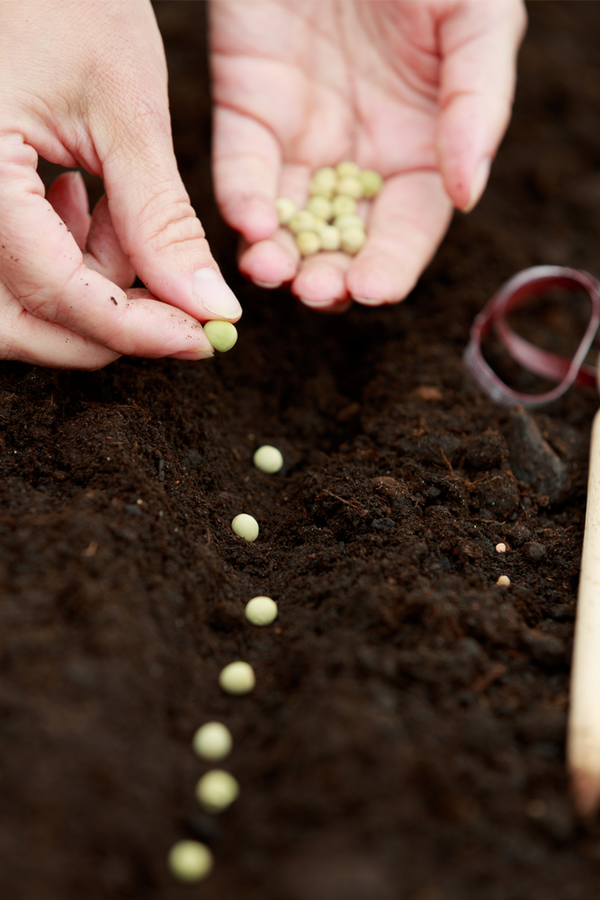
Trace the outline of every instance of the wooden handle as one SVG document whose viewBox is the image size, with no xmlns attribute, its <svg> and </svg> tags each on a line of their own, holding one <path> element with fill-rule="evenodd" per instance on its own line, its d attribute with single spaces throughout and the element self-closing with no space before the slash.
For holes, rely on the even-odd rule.
<svg viewBox="0 0 600 900">
<path fill-rule="evenodd" d="M 571 700 L 568 733 L 567 758 L 576 808 L 584 815 L 593 815 L 600 803 L 600 410 L 595 416 L 592 427 L 586 516 L 579 587 L 571 684 Z"/>
</svg>

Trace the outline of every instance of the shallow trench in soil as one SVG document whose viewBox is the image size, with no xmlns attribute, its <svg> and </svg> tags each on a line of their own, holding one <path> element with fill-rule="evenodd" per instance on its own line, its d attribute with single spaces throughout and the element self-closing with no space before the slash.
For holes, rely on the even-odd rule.
<svg viewBox="0 0 600 900">
<path fill-rule="evenodd" d="M 600 273 L 600 4 L 579 2 L 530 4 L 530 29 L 521 54 L 515 114 L 482 203 L 470 216 L 457 216 L 440 251 L 407 302 L 323 318 L 301 307 L 286 291 L 265 292 L 243 282 L 235 272 L 235 238 L 219 221 L 211 194 L 204 5 L 166 1 L 155 5 L 169 56 L 175 143 L 184 179 L 221 264 L 245 309 L 235 350 L 205 364 L 124 359 L 97 373 L 58 372 L 5 363 L 0 369 L 0 859 L 4 895 L 11 900 L 159 900 L 594 900 L 600 891 L 600 827 L 577 821 L 563 765 L 570 662 L 584 515 L 589 431 L 598 400 L 594 391 L 575 389 L 542 412 L 516 415 L 493 406 L 464 375 L 461 358 L 472 319 L 501 282 L 523 267 L 552 262 Z M 241 798 L 221 817 L 202 813 L 193 795 L 196 782 L 207 768 L 190 750 L 196 727 L 213 718 L 227 723 L 235 739 L 227 767 L 241 783 Z M 576 304 L 546 303 L 520 318 L 525 333 L 560 350 L 572 351 L 582 321 Z M 192 889 L 175 883 L 165 867 L 169 847 L 185 836 L 207 842 L 215 856 L 214 873 Z M 248 697 L 228 697 L 217 687 L 220 668 L 240 657 L 254 666 L 258 686 Z M 269 628 L 255 629 L 244 618 L 245 601 L 259 593 L 276 598 L 280 618 Z M 278 445 L 286 460 L 281 474 L 272 477 L 255 470 L 251 455 L 262 442 Z M 253 545 L 233 536 L 229 522 L 240 511 L 256 516 L 262 531 Z M 536 384 L 490 348 L 512 383 L 526 391 Z M 495 585 L 501 573 L 511 578 L 509 589 Z"/>
</svg>

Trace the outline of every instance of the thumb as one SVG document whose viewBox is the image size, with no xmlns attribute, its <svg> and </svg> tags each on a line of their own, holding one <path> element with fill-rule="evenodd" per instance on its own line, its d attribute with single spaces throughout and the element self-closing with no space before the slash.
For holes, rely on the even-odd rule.
<svg viewBox="0 0 600 900">
<path fill-rule="evenodd" d="M 446 191 L 455 206 L 468 213 L 479 201 L 487 182 L 491 163 L 510 119 L 515 86 L 516 55 L 526 27 L 526 14 L 521 0 L 505 0 L 501 4 L 491 0 L 468 0 L 453 6 L 440 25 L 440 53 L 442 58 L 438 142 L 439 163 Z"/>
<path fill-rule="evenodd" d="M 129 258 L 138 276 L 149 290 L 159 299 L 183 310 L 202 323 L 212 319 L 238 320 L 242 312 L 239 302 L 223 278 L 209 248 L 203 228 L 192 207 L 178 171 L 171 138 L 169 117 L 166 104 L 138 112 L 133 131 L 130 122 L 121 124 L 111 145 L 97 147 L 103 163 L 103 176 L 109 203 L 110 216 L 122 249 Z"/>
</svg>

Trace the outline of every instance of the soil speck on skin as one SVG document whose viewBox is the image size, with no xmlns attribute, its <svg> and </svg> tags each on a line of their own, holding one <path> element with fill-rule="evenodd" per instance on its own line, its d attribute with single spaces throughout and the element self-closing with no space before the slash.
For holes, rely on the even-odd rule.
<svg viewBox="0 0 600 900">
<path fill-rule="evenodd" d="M 599 4 L 531 3 L 513 123 L 494 164 L 489 188 L 476 211 L 456 218 L 438 255 L 406 303 L 326 318 L 304 309 L 284 291 L 262 291 L 244 283 L 234 270 L 236 238 L 224 228 L 211 199 L 209 146 L 210 104 L 204 55 L 204 4 L 155 3 L 168 54 L 174 138 L 183 177 L 225 275 L 245 307 L 240 340 L 231 353 L 203 363 L 122 359 L 100 372 L 63 372 L 5 363 L 0 369 L 0 863 L 3 893 L 12 900 L 177 900 L 191 893 L 170 877 L 165 859 L 176 840 L 206 841 L 215 857 L 215 872 L 193 894 L 216 900 L 598 900 L 600 825 L 575 821 L 563 764 L 570 662 L 584 515 L 590 423 L 599 401 L 593 390 L 573 390 L 543 412 L 528 414 L 543 461 L 530 479 L 514 446 L 514 418 L 485 399 L 464 375 L 461 358 L 473 317 L 504 280 L 526 265 L 561 262 L 600 275 L 600 82 L 598 72 Z M 193 753 L 190 740 L 198 726 L 213 719 L 228 725 L 235 743 L 226 767 L 241 784 L 240 798 L 219 818 L 201 812 L 193 793 L 206 767 Z M 567 352 L 579 337 L 581 322 L 524 312 L 520 322 L 555 352 Z M 245 659 L 257 673 L 254 693 L 230 697 L 219 689 L 218 672 L 235 659 Z M 279 605 L 278 628 L 254 629 L 243 616 L 248 598 L 270 595 Z M 274 479 L 255 471 L 251 457 L 261 442 L 281 447 L 287 468 Z M 242 509 L 258 518 L 262 531 L 254 545 L 238 540 L 228 526 Z M 492 347 L 494 362 L 524 392 L 536 383 Z M 559 495 L 548 491 L 556 465 L 565 475 Z M 92 206 L 102 188 L 89 180 Z M 510 590 L 496 586 L 500 575 L 510 576 Z"/>
</svg>

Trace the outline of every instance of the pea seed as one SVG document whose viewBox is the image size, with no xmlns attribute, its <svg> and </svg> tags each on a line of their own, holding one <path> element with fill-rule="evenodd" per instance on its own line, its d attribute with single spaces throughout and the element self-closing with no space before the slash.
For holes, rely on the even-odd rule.
<svg viewBox="0 0 600 900">
<path fill-rule="evenodd" d="M 321 240 L 318 234 L 313 231 L 301 231 L 296 236 L 296 243 L 301 254 L 304 257 L 316 254 L 321 248 Z"/>
<path fill-rule="evenodd" d="M 230 753 L 232 746 L 232 737 L 228 728 L 220 722 L 209 722 L 197 729 L 192 740 L 192 745 L 195 753 L 201 758 L 208 761 L 213 762 L 219 761 L 223 759 Z"/>
<path fill-rule="evenodd" d="M 240 789 L 237 780 L 226 770 L 215 769 L 206 773 L 198 782 L 196 788 L 196 797 L 205 810 L 212 813 L 221 813 L 231 805 L 239 795 Z"/>
<path fill-rule="evenodd" d="M 365 224 L 359 216 L 354 214 L 344 214 L 336 217 L 334 221 L 335 227 L 341 230 L 347 228 L 351 228 L 355 227 L 365 229 Z"/>
<path fill-rule="evenodd" d="M 363 196 L 363 186 L 361 181 L 357 176 L 349 175 L 339 179 L 336 188 L 336 192 L 341 195 L 347 195 L 358 200 Z"/>
<path fill-rule="evenodd" d="M 497 544 L 495 548 L 497 553 L 501 554 L 506 553 L 507 548 L 505 543 L 502 542 Z"/>
<path fill-rule="evenodd" d="M 363 187 L 363 195 L 366 199 L 370 199 L 378 194 L 383 184 L 383 180 L 380 174 L 373 170 L 369 169 L 365 169 L 360 172 L 358 176 L 362 183 Z"/>
<path fill-rule="evenodd" d="M 170 871 L 178 880 L 189 883 L 201 880 L 207 876 L 213 868 L 214 860 L 210 850 L 205 844 L 191 840 L 181 840 L 172 847 L 168 857 L 168 863 Z"/>
<path fill-rule="evenodd" d="M 325 225 L 320 229 L 319 236 L 321 240 L 321 249 L 323 250 L 334 251 L 339 249 L 341 245 L 341 237 L 339 229 L 333 225 Z"/>
<path fill-rule="evenodd" d="M 249 693 L 254 689 L 256 681 L 253 669 L 249 664 L 243 661 L 235 661 L 224 667 L 219 676 L 219 683 L 221 688 L 227 693 L 234 695 L 243 695 Z"/>
<path fill-rule="evenodd" d="M 306 209 L 294 214 L 288 222 L 288 227 L 292 233 L 297 234 L 304 231 L 316 231 L 318 225 L 320 221 L 313 213 Z"/>
<path fill-rule="evenodd" d="M 501 575 L 497 580 L 496 584 L 502 586 L 506 586 L 506 587 L 510 586 L 511 582 L 509 577 L 506 575 Z"/>
<path fill-rule="evenodd" d="M 360 167 L 354 162 L 350 161 L 343 161 L 338 164 L 336 168 L 336 172 L 339 178 L 347 176 L 358 176 L 360 171 Z"/>
<path fill-rule="evenodd" d="M 333 195 L 338 178 L 336 170 L 331 167 L 322 167 L 315 172 L 311 179 L 309 186 L 309 193 L 312 195 L 319 195 L 330 199 Z"/>
<path fill-rule="evenodd" d="M 265 626 L 271 624 L 278 615 L 277 604 L 270 597 L 262 596 L 258 596 L 251 599 L 246 605 L 245 614 L 248 621 L 257 626 Z"/>
<path fill-rule="evenodd" d="M 332 213 L 334 217 L 347 214 L 354 214 L 356 211 L 356 200 L 352 197 L 343 194 L 339 194 L 332 199 Z"/>
<path fill-rule="evenodd" d="M 287 224 L 292 217 L 297 211 L 297 206 L 291 199 L 284 197 L 280 197 L 275 200 L 275 204 L 280 224 Z"/>
<path fill-rule="evenodd" d="M 203 327 L 205 333 L 213 347 L 220 352 L 225 352 L 231 349 L 237 341 L 238 333 L 234 325 L 230 322 L 218 320 L 213 320 L 206 323 Z"/>
<path fill-rule="evenodd" d="M 311 212 L 317 217 L 326 221 L 332 217 L 332 205 L 329 199 L 321 195 L 313 195 L 308 201 L 306 205 L 306 209 Z"/>
<path fill-rule="evenodd" d="M 270 445 L 263 445 L 255 451 L 253 458 L 254 465 L 261 471 L 265 473 L 272 474 L 279 472 L 283 465 L 284 461 L 282 454 L 277 448 Z"/>
<path fill-rule="evenodd" d="M 362 247 L 366 241 L 366 234 L 363 228 L 353 227 L 341 230 L 341 241 L 342 249 L 348 254 L 353 255 L 357 253 Z"/>
<path fill-rule="evenodd" d="M 256 520 L 251 516 L 247 514 L 238 514 L 232 521 L 231 526 L 234 533 L 249 542 L 253 542 L 257 539 L 259 532 L 259 526 Z"/>
</svg>

